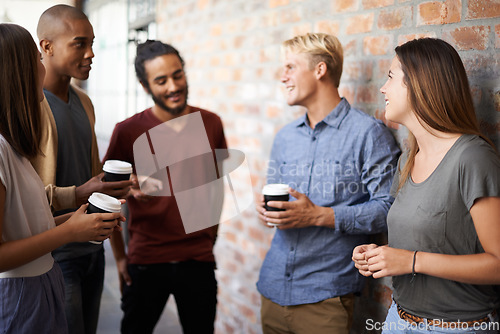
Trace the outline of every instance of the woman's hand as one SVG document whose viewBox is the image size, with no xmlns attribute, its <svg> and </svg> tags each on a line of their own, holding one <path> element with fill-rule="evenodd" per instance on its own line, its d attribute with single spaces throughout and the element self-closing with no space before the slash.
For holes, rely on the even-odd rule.
<svg viewBox="0 0 500 334">
<path fill-rule="evenodd" d="M 394 248 L 387 246 L 381 246 L 365 251 L 364 253 L 366 265 L 361 265 L 362 270 L 367 273 L 371 273 L 374 278 L 379 278 L 389 276 L 397 276 L 412 273 L 413 255 L 413 251 Z M 363 261 L 357 260 L 361 263 Z M 362 273 L 360 268 L 360 273 Z"/>
<path fill-rule="evenodd" d="M 71 218 L 66 221 L 63 225 L 70 230 L 71 236 L 73 242 L 102 241 L 108 238 L 112 233 L 119 221 L 124 221 L 125 218 L 119 213 L 102 213 L 86 214 L 85 212 L 89 204 L 84 204 L 73 214 Z"/>
<path fill-rule="evenodd" d="M 355 264 L 355 266 L 359 271 L 361 275 L 366 276 L 372 276 L 373 273 L 368 270 L 368 263 L 366 259 L 366 252 L 370 250 L 374 249 L 378 247 L 376 244 L 364 244 L 366 245 L 361 245 L 354 248 L 352 258 Z"/>
</svg>

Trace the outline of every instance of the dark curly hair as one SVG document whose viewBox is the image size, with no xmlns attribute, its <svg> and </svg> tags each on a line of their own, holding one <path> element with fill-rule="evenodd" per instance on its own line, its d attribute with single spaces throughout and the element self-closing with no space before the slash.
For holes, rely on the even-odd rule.
<svg viewBox="0 0 500 334">
<path fill-rule="evenodd" d="M 149 89 L 149 85 L 147 80 L 147 76 L 144 64 L 147 61 L 155 58 L 159 56 L 172 54 L 176 55 L 179 59 L 183 68 L 184 68 L 184 61 L 180 55 L 177 49 L 170 45 L 157 40 L 147 40 L 147 41 L 137 46 L 137 52 L 135 62 L 135 69 L 137 77 L 143 86 Z"/>
</svg>

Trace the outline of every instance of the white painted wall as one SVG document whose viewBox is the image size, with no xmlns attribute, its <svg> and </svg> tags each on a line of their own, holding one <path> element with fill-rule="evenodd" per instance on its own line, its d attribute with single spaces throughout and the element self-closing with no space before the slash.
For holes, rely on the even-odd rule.
<svg viewBox="0 0 500 334">
<path fill-rule="evenodd" d="M 35 41 L 38 45 L 38 40 L 36 34 L 36 27 L 40 16 L 45 10 L 54 5 L 59 4 L 67 4 L 71 5 L 75 2 L 70 0 L 63 1 L 65 0 L 0 0 L 0 23 L 14 23 L 22 26 L 28 30 L 32 35 Z"/>
</svg>

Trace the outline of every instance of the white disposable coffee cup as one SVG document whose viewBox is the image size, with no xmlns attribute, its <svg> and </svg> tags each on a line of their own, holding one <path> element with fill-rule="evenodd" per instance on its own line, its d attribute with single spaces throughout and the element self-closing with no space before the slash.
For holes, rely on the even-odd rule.
<svg viewBox="0 0 500 334">
<path fill-rule="evenodd" d="M 267 204 L 268 201 L 289 201 L 289 194 L 288 190 L 289 186 L 286 184 L 268 184 L 263 187 L 262 194 L 264 195 L 265 209 L 268 211 L 286 211 L 282 209 L 272 207 L 269 207 Z M 268 226 L 277 226 L 278 224 L 267 223 Z"/>
<path fill-rule="evenodd" d="M 104 181 L 108 182 L 119 181 L 129 180 L 131 174 L 133 170 L 131 164 L 127 162 L 118 160 L 107 160 L 103 166 L 103 170 L 105 173 L 104 177 Z"/>
<path fill-rule="evenodd" d="M 115 198 L 108 195 L 101 193 L 95 192 L 88 198 L 89 205 L 87 209 L 87 214 L 98 213 L 112 213 L 121 211 L 121 202 Z M 88 241 L 95 244 L 101 244 L 103 241 Z"/>
</svg>

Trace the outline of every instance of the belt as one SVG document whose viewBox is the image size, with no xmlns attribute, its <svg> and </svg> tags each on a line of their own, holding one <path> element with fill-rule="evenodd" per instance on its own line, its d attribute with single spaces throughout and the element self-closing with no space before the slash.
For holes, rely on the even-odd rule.
<svg viewBox="0 0 500 334">
<path fill-rule="evenodd" d="M 400 318 L 413 324 L 418 323 L 424 323 L 426 322 L 428 326 L 435 326 L 445 328 L 468 328 L 481 323 L 486 323 L 490 322 L 490 316 L 492 317 L 496 315 L 496 309 L 490 314 L 480 319 L 468 321 L 462 321 L 450 322 L 437 319 L 428 319 L 417 316 L 409 313 L 405 311 L 397 304 L 398 314 Z"/>
</svg>

